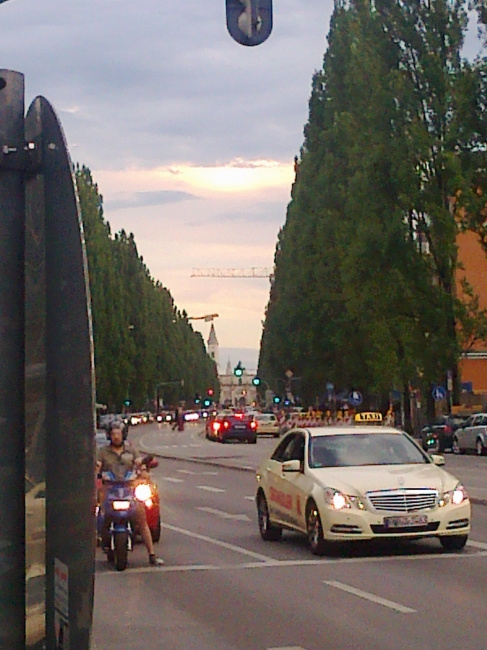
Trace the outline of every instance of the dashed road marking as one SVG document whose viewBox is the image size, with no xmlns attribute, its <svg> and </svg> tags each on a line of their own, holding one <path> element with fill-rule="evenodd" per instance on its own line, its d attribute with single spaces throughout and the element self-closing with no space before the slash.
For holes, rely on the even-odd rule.
<svg viewBox="0 0 487 650">
<path fill-rule="evenodd" d="M 189 475 L 195 475 L 196 473 L 196 472 L 188 470 L 182 469 L 177 469 L 177 472 Z"/>
<path fill-rule="evenodd" d="M 415 613 L 416 610 L 376 595 L 353 587 L 337 581 L 324 581 L 324 584 L 372 602 L 389 608 L 401 613 Z"/>
<path fill-rule="evenodd" d="M 250 521 L 250 519 L 247 515 L 243 514 L 233 514 L 218 510 L 213 508 L 207 507 L 197 507 L 196 509 L 200 511 L 215 515 L 223 519 L 227 519 L 243 521 Z"/>
<path fill-rule="evenodd" d="M 216 476 L 218 476 L 219 473 L 216 471 L 204 471 L 200 473 L 203 475 Z"/>
<path fill-rule="evenodd" d="M 184 482 L 184 479 L 177 478 L 173 477 L 162 477 L 162 480 L 169 482 L 177 483 L 181 483 Z"/>
<path fill-rule="evenodd" d="M 284 647 L 272 647 L 266 649 L 268 650 L 305 650 L 303 647 L 299 646 L 286 646 Z"/>
<path fill-rule="evenodd" d="M 277 562 L 274 558 L 258 553 L 249 550 L 235 545 L 187 530 L 167 524 L 163 524 L 164 529 L 167 529 L 211 544 L 251 557 L 267 564 L 273 564 Z"/>
<path fill-rule="evenodd" d="M 244 499 L 247 500 L 251 501 L 255 501 L 255 496 L 245 496 Z"/>
<path fill-rule="evenodd" d="M 220 493 L 222 493 L 226 491 L 225 489 L 218 488 L 211 486 L 206 486 L 198 485 L 197 488 L 200 489 L 211 492 Z"/>
</svg>

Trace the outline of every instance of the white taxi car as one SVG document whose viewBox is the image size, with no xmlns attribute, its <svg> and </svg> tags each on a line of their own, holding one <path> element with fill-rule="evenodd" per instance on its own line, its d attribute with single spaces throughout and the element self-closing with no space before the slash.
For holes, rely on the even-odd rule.
<svg viewBox="0 0 487 650">
<path fill-rule="evenodd" d="M 457 479 L 438 465 L 444 465 L 444 457 L 426 454 L 409 435 L 394 428 L 377 425 L 374 421 L 381 420 L 381 414 L 361 413 L 355 425 L 338 427 L 294 428 L 282 438 L 270 457 L 263 462 L 257 473 L 258 487 L 256 497 L 260 534 L 265 541 L 279 540 L 284 528 L 302 532 L 307 535 L 312 552 L 317 555 L 326 554 L 331 542 L 369 539 L 438 537 L 443 547 L 450 551 L 461 551 L 466 544 L 470 530 L 471 508 L 467 492 Z"/>
<path fill-rule="evenodd" d="M 271 435 L 275 437 L 279 437 L 280 433 L 280 429 L 279 422 L 275 414 L 262 413 L 254 414 L 254 420 L 257 425 L 257 434 L 266 435 Z"/>
</svg>

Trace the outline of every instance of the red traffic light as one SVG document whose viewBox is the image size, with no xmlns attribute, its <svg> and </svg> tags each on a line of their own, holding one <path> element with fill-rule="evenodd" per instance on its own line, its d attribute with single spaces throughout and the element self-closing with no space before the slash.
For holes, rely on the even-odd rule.
<svg viewBox="0 0 487 650">
<path fill-rule="evenodd" d="M 209 396 L 213 396 L 214 392 L 215 391 L 211 388 L 209 388 L 207 389 L 207 393 Z"/>
</svg>

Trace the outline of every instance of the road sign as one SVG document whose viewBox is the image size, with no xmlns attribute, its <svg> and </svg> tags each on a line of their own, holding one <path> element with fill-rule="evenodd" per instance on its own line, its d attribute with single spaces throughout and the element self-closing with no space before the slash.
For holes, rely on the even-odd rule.
<svg viewBox="0 0 487 650">
<path fill-rule="evenodd" d="M 349 396 L 348 400 L 351 405 L 354 406 L 358 406 L 362 403 L 363 399 L 362 394 L 358 391 L 352 391 Z"/>
<path fill-rule="evenodd" d="M 326 387 L 327 392 L 331 393 L 334 389 L 334 384 L 331 382 L 327 382 Z"/>
<path fill-rule="evenodd" d="M 439 386 L 436 386 L 432 391 L 432 395 L 434 400 L 436 401 L 440 401 L 446 398 L 446 391 L 443 387 Z"/>
<path fill-rule="evenodd" d="M 292 370 L 288 369 L 285 373 L 285 376 L 289 379 L 291 379 L 292 378 L 294 374 Z"/>
</svg>

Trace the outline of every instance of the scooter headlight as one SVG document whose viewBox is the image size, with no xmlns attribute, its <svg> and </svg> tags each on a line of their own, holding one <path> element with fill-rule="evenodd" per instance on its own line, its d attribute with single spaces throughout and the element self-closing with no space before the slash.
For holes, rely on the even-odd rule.
<svg viewBox="0 0 487 650">
<path fill-rule="evenodd" d="M 152 494 L 152 491 L 149 485 L 144 483 L 140 483 L 142 484 L 137 485 L 135 489 L 135 496 L 139 501 L 144 502 L 151 498 Z"/>
<path fill-rule="evenodd" d="M 113 501 L 112 506 L 114 511 L 126 511 L 130 509 L 130 501 L 122 501 L 116 500 L 118 501 Z"/>
</svg>

